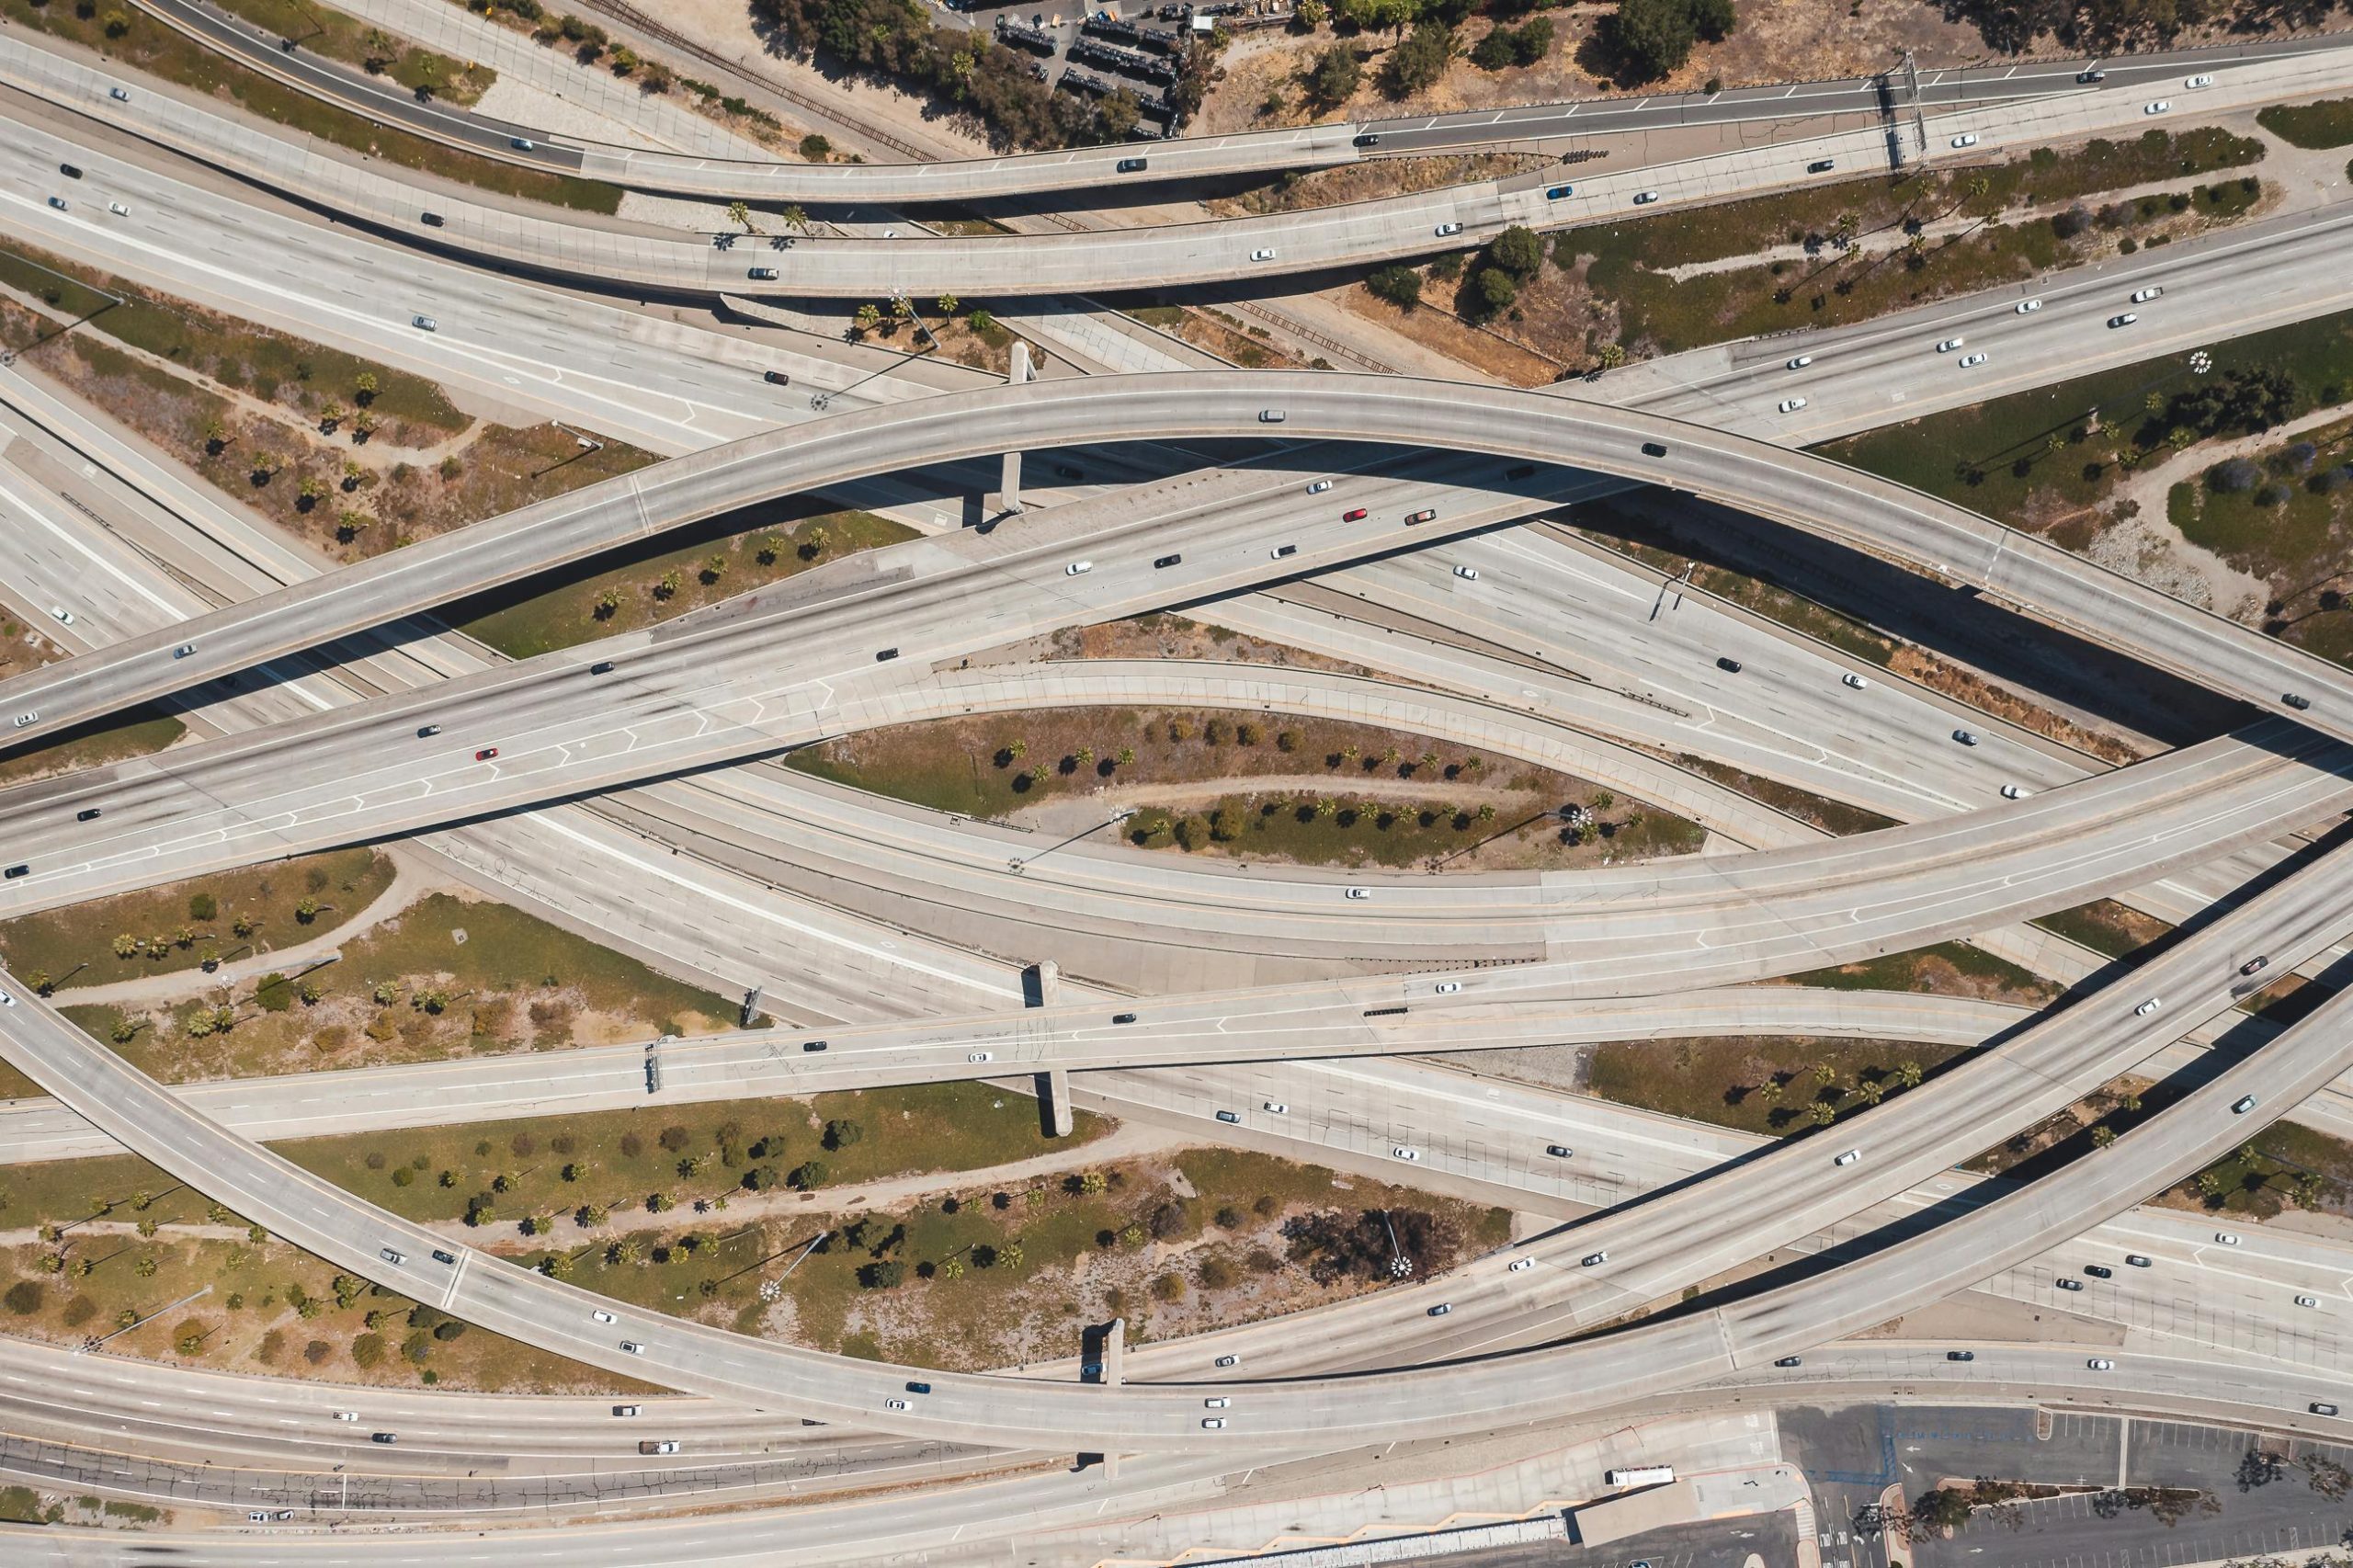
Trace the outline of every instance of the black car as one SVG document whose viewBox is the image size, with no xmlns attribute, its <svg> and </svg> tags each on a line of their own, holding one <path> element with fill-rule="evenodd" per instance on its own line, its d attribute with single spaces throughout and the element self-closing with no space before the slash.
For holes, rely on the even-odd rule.
<svg viewBox="0 0 2353 1568">
<path fill-rule="evenodd" d="M 600 661 L 590 666 L 589 673 L 593 676 L 602 675 L 609 673 L 616 667 L 615 663 L 611 661 Z"/>
<path fill-rule="evenodd" d="M 823 1052 L 829 1049 L 829 1041 L 823 1040 L 803 1041 L 801 1049 L 804 1053 Z"/>
<path fill-rule="evenodd" d="M 1718 667 L 1729 673 L 1740 673 L 1743 668 L 1741 662 L 1727 656 L 1720 656 L 1715 662 Z"/>
<path fill-rule="evenodd" d="M 1140 172 L 1147 168 L 1147 160 L 1140 157 L 1120 159 L 1116 165 L 1116 172 L 1120 173 Z"/>
<path fill-rule="evenodd" d="M 2091 1278 L 2113 1278 L 2113 1269 L 2104 1265 L 2093 1264 L 2085 1266 L 2084 1273 Z"/>
<path fill-rule="evenodd" d="M 428 724 L 419 728 L 416 732 L 418 738 L 427 738 L 439 734 L 442 728 L 439 724 Z"/>
<path fill-rule="evenodd" d="M 446 226 L 446 219 L 443 215 L 430 211 L 426 211 L 421 214 L 421 221 L 425 225 L 438 228 Z"/>
<path fill-rule="evenodd" d="M 449 1266 L 456 1266 L 457 1258 L 453 1253 L 441 1249 L 433 1249 L 431 1256 L 435 1261 Z"/>
<path fill-rule="evenodd" d="M 1062 478 L 1072 480 L 1083 480 L 1085 476 L 1082 470 L 1073 465 L 1065 464 L 1055 464 L 1054 469 L 1055 473 Z"/>
<path fill-rule="evenodd" d="M 2295 693 L 2289 693 L 2282 696 L 2281 700 L 2286 706 L 2300 711 L 2309 710 L 2311 706 L 2310 698 Z"/>
<path fill-rule="evenodd" d="M 876 655 L 876 662 L 887 662 L 900 657 L 900 651 L 895 647 L 880 650 Z"/>
<path fill-rule="evenodd" d="M 1662 458 L 1667 455 L 1667 448 L 1663 444 L 1653 442 L 1644 442 L 1641 449 L 1643 455 L 1654 458 Z"/>
<path fill-rule="evenodd" d="M 1948 1360 L 1953 1362 L 1972 1362 L 1975 1358 L 1973 1351 L 1968 1350 L 1951 1350 L 1947 1352 Z"/>
<path fill-rule="evenodd" d="M 1111 1022 L 1115 1025 L 1131 1025 L 1137 1021 L 1138 1014 L 1131 1012 L 1123 1012 L 1113 1016 Z"/>
<path fill-rule="evenodd" d="M 779 385 L 790 385 L 790 376 L 783 371 L 771 369 L 764 373 L 764 380 L 770 383 Z"/>
<path fill-rule="evenodd" d="M 66 176 L 78 179 L 83 177 L 84 172 L 79 166 L 67 163 L 62 163 L 59 166 L 61 174 Z"/>
<path fill-rule="evenodd" d="M 1380 144 L 1380 136 L 1376 133 L 1362 133 L 1353 138 L 1353 145 L 1359 148 L 1367 148 Z"/>
<path fill-rule="evenodd" d="M 1779 1368 L 1795 1368 L 1802 1365 L 1802 1358 L 1797 1355 L 1777 1358 L 1773 1365 Z"/>
<path fill-rule="evenodd" d="M 392 1445 L 397 1443 L 399 1439 L 396 1434 L 389 1432 L 376 1432 L 371 1435 L 371 1442 L 382 1445 Z"/>
<path fill-rule="evenodd" d="M 932 1391 L 932 1385 L 926 1381 L 910 1381 L 905 1384 L 906 1392 L 917 1394 L 929 1394 Z"/>
<path fill-rule="evenodd" d="M 29 867 L 28 863 L 11 866 L 6 869 L 5 872 L 0 874 L 10 881 L 28 874 Z"/>
<path fill-rule="evenodd" d="M 1569 1146 L 1554 1143 L 1547 1144 L 1546 1151 L 1547 1154 L 1552 1157 L 1566 1158 L 1572 1156 L 1573 1151 Z"/>
<path fill-rule="evenodd" d="M 77 822 L 87 822 L 98 818 L 102 813 L 102 808 L 89 808 L 77 812 Z"/>
</svg>

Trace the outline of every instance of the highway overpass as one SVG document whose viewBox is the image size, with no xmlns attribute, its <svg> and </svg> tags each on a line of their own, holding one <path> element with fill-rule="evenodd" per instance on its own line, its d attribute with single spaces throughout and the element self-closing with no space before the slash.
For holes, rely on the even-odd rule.
<svg viewBox="0 0 2353 1568">
<path fill-rule="evenodd" d="M 570 280 L 674 293 L 879 300 L 950 295 L 992 299 L 1194 284 L 1224 286 L 1304 272 L 1353 268 L 1478 245 L 1510 226 L 1559 229 L 1822 181 L 1813 168 L 1825 158 L 1850 169 L 1888 167 L 1888 132 L 1880 125 L 1703 155 L 1674 164 L 1552 179 L 1546 172 L 1267 216 L 1039 234 L 936 235 L 909 227 L 877 238 L 838 238 L 811 232 L 685 233 L 581 213 L 535 212 L 422 187 L 376 169 L 318 152 L 277 131 L 84 63 L 16 35 L 0 39 L 0 83 L 411 242 Z M 1964 133 L 1978 138 L 1972 156 L 2145 125 L 2142 94 L 2086 91 L 1940 114 L 1928 128 L 1937 148 Z M 2336 49 L 2234 63 L 2171 110 L 2183 121 L 2353 85 L 2353 51 Z"/>
</svg>

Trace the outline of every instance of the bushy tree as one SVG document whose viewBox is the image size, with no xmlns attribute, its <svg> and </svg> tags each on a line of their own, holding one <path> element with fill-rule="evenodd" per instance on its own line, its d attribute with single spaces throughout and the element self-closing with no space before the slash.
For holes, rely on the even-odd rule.
<svg viewBox="0 0 2353 1568">
<path fill-rule="evenodd" d="M 1699 39 L 1717 41 L 1729 35 L 1735 23 L 1732 0 L 1622 0 L 1609 26 L 1608 39 L 1628 77 L 1640 83 L 1666 76 L 1685 63 Z"/>
<path fill-rule="evenodd" d="M 1361 81 L 1361 62 L 1354 47 L 1347 42 L 1339 42 L 1320 52 L 1306 77 L 1307 93 L 1312 102 L 1320 108 L 1330 108 L 1347 101 L 1357 90 Z"/>
<path fill-rule="evenodd" d="M 1524 226 L 1514 225 L 1504 230 L 1487 247 L 1487 259 L 1521 282 L 1533 278 L 1540 269 L 1543 258 L 1543 243 L 1534 232 Z"/>
<path fill-rule="evenodd" d="M 1411 310 L 1420 302 L 1424 278 L 1415 268 L 1401 265 L 1389 265 L 1377 269 L 1366 278 L 1366 287 L 1373 295 L 1403 309 Z"/>
<path fill-rule="evenodd" d="M 1453 29 L 1438 21 L 1417 22 L 1409 35 L 1384 59 L 1380 79 L 1382 91 L 1392 99 L 1404 99 L 1436 84 L 1442 77 L 1457 49 Z"/>
</svg>

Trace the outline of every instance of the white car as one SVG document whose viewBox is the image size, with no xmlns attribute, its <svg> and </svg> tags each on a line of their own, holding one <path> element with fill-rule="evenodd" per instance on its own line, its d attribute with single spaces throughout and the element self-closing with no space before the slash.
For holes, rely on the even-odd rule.
<svg viewBox="0 0 2353 1568">
<path fill-rule="evenodd" d="M 110 213 L 119 216 L 129 216 L 129 208 L 120 201 L 109 201 L 108 210 Z"/>
<path fill-rule="evenodd" d="M 1810 355 L 1801 355 L 1787 360 L 1785 368 L 1792 370 L 1806 368 L 1813 362 L 1813 357 Z"/>
<path fill-rule="evenodd" d="M 1202 1419 L 1201 1426 L 1204 1430 L 1222 1430 L 1226 1425 L 1225 1419 L 1222 1417 L 1211 1417 Z"/>
<path fill-rule="evenodd" d="M 2135 1017 L 2146 1017 L 2155 1014 L 2162 1006 L 2161 998 L 2154 996 L 2145 1000 L 2134 1008 Z"/>
<path fill-rule="evenodd" d="M 1405 1146 L 1393 1146 L 1392 1151 L 1393 1157 L 1405 1162 L 1418 1162 L 1421 1156 L 1418 1150 Z"/>
<path fill-rule="evenodd" d="M 642 1407 L 635 1404 L 624 1404 L 612 1407 L 612 1415 L 616 1418 L 632 1418 L 642 1415 Z"/>
<path fill-rule="evenodd" d="M 1865 677 L 1856 673 L 1848 672 L 1841 676 L 1842 684 L 1853 689 L 1867 689 L 1870 683 Z"/>
<path fill-rule="evenodd" d="M 884 1401 L 884 1409 L 893 1411 L 906 1411 L 911 1408 L 910 1403 L 907 1400 L 900 1398 L 891 1398 Z"/>
<path fill-rule="evenodd" d="M 2188 89 L 2199 89 L 2212 85 L 2215 80 L 2213 75 L 2206 74 L 2199 74 L 2187 78 L 2184 85 Z"/>
<path fill-rule="evenodd" d="M 1660 198 L 1660 193 L 1654 189 L 1636 193 L 1632 199 L 1634 205 L 1644 205 L 1656 202 Z"/>
<path fill-rule="evenodd" d="M 2243 1096 L 2234 1104 L 2232 1108 L 2234 1114 L 2245 1114 L 2254 1108 L 2257 1102 L 2256 1097 L 2253 1094 Z"/>
<path fill-rule="evenodd" d="M 1778 412 L 1784 414 L 1795 412 L 1805 408 L 1809 401 L 1803 397 L 1793 397 L 1781 400 L 1778 405 Z"/>
<path fill-rule="evenodd" d="M 2156 100 L 2144 105 L 2143 114 L 2152 116 L 2167 112 L 2170 108 L 2169 100 Z"/>
<path fill-rule="evenodd" d="M 1434 990 L 1435 994 L 1450 994 L 1460 993 L 1462 988 L 1462 983 L 1456 981 L 1444 981 L 1435 983 Z"/>
<path fill-rule="evenodd" d="M 2016 313 L 2026 314 L 2040 311 L 2042 307 L 2043 301 L 2038 298 L 2022 301 L 2015 308 Z"/>
<path fill-rule="evenodd" d="M 1250 259 L 1255 262 L 1271 261 L 1277 258 L 1277 250 L 1272 247 L 1263 247 L 1252 251 Z"/>
<path fill-rule="evenodd" d="M 1216 1368 L 1222 1369 L 1231 1368 L 1238 1364 L 1238 1355 L 1228 1354 L 1216 1358 L 1213 1364 Z"/>
<path fill-rule="evenodd" d="M 1533 1267 L 1535 1261 L 1532 1257 L 1524 1256 L 1514 1260 L 1507 1266 L 1507 1272 L 1522 1272 Z"/>
<path fill-rule="evenodd" d="M 4 990 L 0 990 L 0 1006 L 12 1006 L 16 1005 L 13 994 Z"/>
<path fill-rule="evenodd" d="M 128 90 L 121 86 L 118 85 L 109 88 L 109 97 L 117 101 L 129 101 L 130 96 Z"/>
<path fill-rule="evenodd" d="M 2001 787 L 2000 792 L 2003 798 L 2015 801 L 2029 798 L 2033 791 L 2016 784 L 2006 784 Z"/>
<path fill-rule="evenodd" d="M 1267 1113 L 1279 1115 L 1288 1113 L 1288 1106 L 1286 1102 L 1269 1101 L 1262 1101 L 1262 1109 Z"/>
<path fill-rule="evenodd" d="M 1959 335 L 1940 341 L 1936 344 L 1936 351 L 1939 353 L 1949 352 L 1963 347 L 1966 339 Z"/>
<path fill-rule="evenodd" d="M 2216 1244 L 2224 1245 L 2236 1246 L 2240 1244 L 2240 1237 L 2234 1233 L 2219 1232 L 2214 1233 L 2214 1240 Z"/>
<path fill-rule="evenodd" d="M 1370 895 L 1368 889 L 1360 887 L 1350 887 L 1346 890 L 1346 897 L 1352 901 L 1360 901 L 1369 899 Z"/>
<path fill-rule="evenodd" d="M 334 1419 L 342 1423 L 357 1423 L 359 1418 L 358 1413 L 347 1411 L 337 1411 L 333 1413 Z"/>
<path fill-rule="evenodd" d="M 1979 137 L 1974 133 L 1965 133 L 1951 139 L 1950 145 L 1956 149 L 1971 147 L 1978 144 Z"/>
<path fill-rule="evenodd" d="M 1979 351 L 1963 356 L 1958 362 L 1959 368 L 1969 369 L 1984 364 L 1988 358 L 1986 352 Z"/>
<path fill-rule="evenodd" d="M 1462 232 L 1463 226 L 1459 221 L 1439 223 L 1434 231 L 1438 237 L 1447 237 L 1459 234 Z"/>
<path fill-rule="evenodd" d="M 2124 312 L 2109 318 L 2107 324 L 2111 329 L 2129 325 L 2137 322 L 2137 314 L 2132 312 Z"/>
<path fill-rule="evenodd" d="M 1453 569 L 1453 574 L 1460 578 L 1470 581 L 1478 581 L 1479 574 L 1475 568 L 1466 564 L 1458 564 Z"/>
<path fill-rule="evenodd" d="M 1311 483 L 1306 488 L 1306 493 L 1312 494 L 1323 494 L 1329 491 L 1333 486 L 1334 482 L 1329 479 L 1322 479 Z"/>
<path fill-rule="evenodd" d="M 1839 1166 L 1852 1165 L 1859 1160 L 1859 1149 L 1850 1149 L 1836 1155 L 1834 1160 L 1834 1165 Z"/>
<path fill-rule="evenodd" d="M 2131 302 L 2135 303 L 2147 302 L 2162 296 L 2164 292 L 2162 286 L 2153 286 L 2143 288 L 2133 292 L 2131 297 Z"/>
<path fill-rule="evenodd" d="M 52 617 L 62 623 L 69 626 L 75 624 L 75 617 L 71 611 L 61 606 L 51 606 L 50 611 Z"/>
<path fill-rule="evenodd" d="M 1086 574 L 1092 570 L 1092 560 L 1081 560 L 1069 562 L 1065 567 L 1066 575 L 1074 576 Z"/>
<path fill-rule="evenodd" d="M 2316 1308 L 2319 1304 L 2316 1297 L 2309 1295 L 2299 1295 L 2294 1298 L 2294 1304 L 2301 1308 Z"/>
<path fill-rule="evenodd" d="M 435 318 L 423 314 L 413 314 L 412 324 L 416 329 L 427 332 L 438 332 L 438 323 Z"/>
<path fill-rule="evenodd" d="M 1218 1409 L 1229 1408 L 1232 1403 L 1231 1398 L 1224 1396 L 1216 1396 L 1204 1399 L 1204 1408 Z"/>
<path fill-rule="evenodd" d="M 986 1063 L 994 1061 L 994 1056 L 993 1052 L 983 1051 L 977 1051 L 969 1053 L 967 1058 L 968 1063 Z"/>
<path fill-rule="evenodd" d="M 596 1311 L 587 1314 L 600 1323 L 618 1323 L 622 1321 L 600 1307 Z"/>
<path fill-rule="evenodd" d="M 2093 1358 L 2086 1360 L 2087 1369 L 2097 1371 L 2112 1370 L 2115 1365 L 2112 1359 L 2105 1358 Z"/>
</svg>

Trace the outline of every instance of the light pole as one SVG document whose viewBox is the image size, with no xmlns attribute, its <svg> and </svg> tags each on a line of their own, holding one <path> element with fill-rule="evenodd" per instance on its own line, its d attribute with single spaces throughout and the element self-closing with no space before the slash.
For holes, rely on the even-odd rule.
<svg viewBox="0 0 2353 1568">
<path fill-rule="evenodd" d="M 1008 869 L 1017 874 L 1023 872 L 1027 865 L 1047 854 L 1078 841 L 1108 826 L 1113 826 L 1125 822 L 1136 814 L 1136 808 L 1124 808 L 1113 814 L 1103 822 L 1092 825 L 1029 857 L 1014 858 L 1008 861 Z"/>
</svg>

